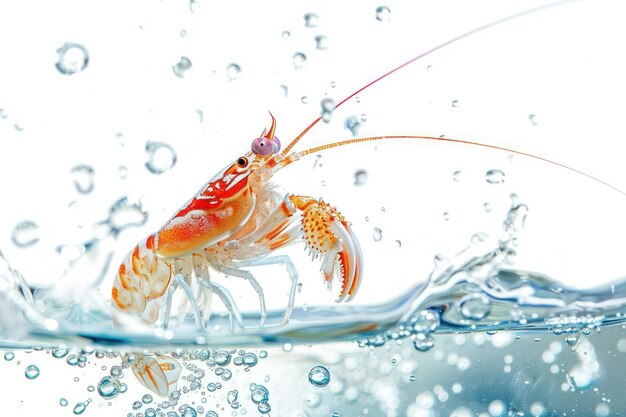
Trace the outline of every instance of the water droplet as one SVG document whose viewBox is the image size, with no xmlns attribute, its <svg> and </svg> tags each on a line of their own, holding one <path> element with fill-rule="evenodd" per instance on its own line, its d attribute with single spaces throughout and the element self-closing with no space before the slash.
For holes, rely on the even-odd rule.
<svg viewBox="0 0 626 417">
<path fill-rule="evenodd" d="M 232 63 L 227 66 L 226 71 L 229 81 L 234 81 L 240 78 L 241 74 L 241 68 L 238 64 L 234 63 Z"/>
<path fill-rule="evenodd" d="M 40 375 L 40 371 L 38 367 L 34 365 L 30 365 L 26 367 L 25 371 L 25 375 L 27 379 L 31 380 L 35 379 Z"/>
<path fill-rule="evenodd" d="M 135 401 L 132 405 L 132 407 L 134 410 L 138 410 L 143 406 L 142 402 L 139 401 Z"/>
<path fill-rule="evenodd" d="M 39 241 L 40 237 L 39 228 L 38 224 L 30 220 L 26 220 L 19 223 L 14 227 L 11 236 L 12 241 L 16 246 L 24 248 L 32 245 Z"/>
<path fill-rule="evenodd" d="M 361 126 L 361 122 L 360 119 L 355 116 L 350 116 L 345 119 L 344 125 L 346 129 L 350 130 L 353 136 L 357 136 L 359 130 Z"/>
<path fill-rule="evenodd" d="M 360 186 L 364 185 L 367 181 L 368 177 L 368 173 L 365 169 L 360 169 L 354 172 L 354 185 L 359 186 Z"/>
<path fill-rule="evenodd" d="M 311 384 L 317 387 L 324 387 L 328 385 L 330 381 L 330 373 L 328 369 L 323 366 L 320 365 L 313 367 L 310 371 L 308 375 L 308 379 Z"/>
<path fill-rule="evenodd" d="M 306 64 L 307 58 L 305 54 L 300 52 L 298 52 L 293 55 L 293 63 L 295 70 L 303 68 Z"/>
<path fill-rule="evenodd" d="M 55 65 L 59 72 L 64 75 L 72 75 L 82 71 L 86 68 L 89 62 L 89 55 L 87 49 L 82 45 L 74 43 L 65 43 L 64 45 L 57 49 L 57 61 Z"/>
<path fill-rule="evenodd" d="M 149 394 L 145 394 L 142 398 L 142 402 L 145 404 L 148 404 L 152 403 L 153 399 L 153 397 Z"/>
<path fill-rule="evenodd" d="M 118 231 L 122 230 L 130 226 L 142 226 L 147 220 L 148 214 L 143 208 L 140 202 L 131 202 L 127 195 L 114 203 L 109 210 L 109 214 L 108 223 L 111 229 Z"/>
<path fill-rule="evenodd" d="M 83 164 L 75 166 L 70 170 L 76 189 L 79 193 L 85 194 L 89 193 L 93 190 L 94 186 L 93 175 L 94 177 L 94 171 L 93 167 Z"/>
<path fill-rule="evenodd" d="M 287 352 L 291 352 L 293 348 L 293 345 L 289 343 L 285 343 L 282 348 L 283 348 L 283 351 Z"/>
<path fill-rule="evenodd" d="M 418 333 L 413 340 L 413 344 L 415 349 L 419 351 L 424 352 L 430 350 L 434 346 L 434 342 L 432 336 L 428 334 Z"/>
<path fill-rule="evenodd" d="M 316 35 L 314 39 L 316 43 L 316 48 L 319 50 L 324 50 L 328 49 L 328 38 L 324 35 Z"/>
<path fill-rule="evenodd" d="M 391 20 L 390 19 L 390 9 L 386 6 L 380 6 L 376 8 L 376 19 L 382 22 Z"/>
<path fill-rule="evenodd" d="M 13 360 L 15 356 L 13 352 L 12 352 L 9 351 L 4 353 L 4 359 L 7 361 L 11 361 Z"/>
<path fill-rule="evenodd" d="M 335 103 L 333 99 L 331 98 L 326 97 L 321 100 L 321 107 L 322 109 L 321 113 L 322 119 L 325 123 L 329 123 L 331 119 L 332 115 L 333 110 L 334 111 L 335 107 Z"/>
<path fill-rule="evenodd" d="M 308 13 L 304 15 L 305 25 L 305 27 L 311 28 L 318 27 L 319 25 L 319 16 L 314 13 Z"/>
<path fill-rule="evenodd" d="M 262 414 L 266 414 L 270 412 L 271 410 L 271 406 L 266 402 L 262 402 L 258 404 L 258 411 Z"/>
<path fill-rule="evenodd" d="M 68 400 L 64 398 L 60 398 L 59 403 L 60 405 L 64 407 L 68 405 Z"/>
<path fill-rule="evenodd" d="M 97 388 L 100 396 L 105 399 L 110 399 L 116 397 L 120 392 L 120 383 L 118 379 L 110 376 L 104 376 L 100 381 Z"/>
<path fill-rule="evenodd" d="M 375 242 L 380 242 L 382 238 L 382 231 L 380 228 L 376 227 L 373 230 L 373 238 Z"/>
<path fill-rule="evenodd" d="M 451 104 L 452 104 L 452 107 L 457 108 L 459 105 L 459 100 L 453 100 Z"/>
<path fill-rule="evenodd" d="M 465 296 L 458 301 L 458 307 L 465 318 L 476 321 L 485 318 L 490 312 L 491 306 L 491 302 L 488 297 L 483 294 L 476 293 L 474 294 L 469 294 Z"/>
<path fill-rule="evenodd" d="M 177 161 L 177 155 L 173 147 L 166 143 L 160 142 L 148 141 L 145 146 L 145 150 L 148 156 L 148 160 L 145 164 L 146 168 L 152 173 L 158 175 L 163 173 L 173 168 Z"/>
<path fill-rule="evenodd" d="M 502 170 L 496 169 L 491 169 L 486 172 L 485 178 L 486 180 L 489 184 L 499 184 L 504 183 L 505 179 L 505 174 Z"/>
<path fill-rule="evenodd" d="M 193 408 L 189 406 L 186 406 L 184 410 L 181 411 L 181 417 L 197 417 L 197 411 Z"/>
<path fill-rule="evenodd" d="M 73 409 L 73 413 L 77 415 L 79 415 L 83 413 L 86 410 L 87 406 L 88 403 L 77 403 Z"/>
<path fill-rule="evenodd" d="M 179 61 L 179 62 L 172 66 L 172 69 L 175 75 L 180 78 L 184 78 L 186 73 L 192 66 L 190 59 L 182 55 Z"/>
</svg>

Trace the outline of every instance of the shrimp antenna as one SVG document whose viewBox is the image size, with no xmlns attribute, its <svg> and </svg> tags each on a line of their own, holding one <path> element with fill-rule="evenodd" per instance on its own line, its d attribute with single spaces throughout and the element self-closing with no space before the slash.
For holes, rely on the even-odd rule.
<svg viewBox="0 0 626 417">
<path fill-rule="evenodd" d="M 474 141 L 441 137 L 422 136 L 412 135 L 391 135 L 387 136 L 376 136 L 350 139 L 331 143 L 319 146 L 298 152 L 293 152 L 277 164 L 275 171 L 292 163 L 309 154 L 319 152 L 337 147 L 364 142 L 394 139 L 426 140 L 433 141 L 439 141 L 453 143 L 470 145 L 499 150 L 539 160 L 568 170 L 586 177 L 626 196 L 626 191 L 623 190 L 609 183 L 589 174 L 574 168 L 549 159 L 543 158 L 535 155 L 512 149 L 483 143 Z"/>
<path fill-rule="evenodd" d="M 562 0 L 539 6 L 509 15 L 473 29 L 450 39 L 416 56 L 385 73 L 360 88 L 339 102 L 335 107 L 336 109 L 361 92 L 405 67 L 449 45 L 480 32 L 494 27 L 506 22 L 548 9 L 577 1 L 578 0 Z M 281 154 L 284 158 L 292 148 L 306 135 L 308 131 L 318 123 L 323 118 L 319 116 L 310 124 L 293 140 L 286 146 Z"/>
</svg>

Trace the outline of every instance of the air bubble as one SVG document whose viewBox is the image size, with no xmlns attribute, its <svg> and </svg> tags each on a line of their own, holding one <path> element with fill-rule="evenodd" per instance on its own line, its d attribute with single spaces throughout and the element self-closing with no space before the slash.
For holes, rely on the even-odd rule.
<svg viewBox="0 0 626 417">
<path fill-rule="evenodd" d="M 60 405 L 64 407 L 68 405 L 68 400 L 64 398 L 60 398 L 59 403 Z"/>
<path fill-rule="evenodd" d="M 365 169 L 360 169 L 354 172 L 354 185 L 359 186 L 360 186 L 364 185 L 367 181 L 368 177 L 368 173 Z"/>
<path fill-rule="evenodd" d="M 25 371 L 25 375 L 27 379 L 31 380 L 35 379 L 40 375 L 40 371 L 38 367 L 35 365 L 30 365 L 26 367 Z"/>
<path fill-rule="evenodd" d="M 290 343 L 285 343 L 282 348 L 284 352 L 291 352 L 293 348 L 293 345 Z"/>
<path fill-rule="evenodd" d="M 305 54 L 300 52 L 298 52 L 293 55 L 293 64 L 295 69 L 300 69 L 306 66 L 306 64 L 307 58 Z"/>
<path fill-rule="evenodd" d="M 376 8 L 376 19 L 382 22 L 391 20 L 390 19 L 390 13 L 391 13 L 390 9 L 386 6 L 380 6 Z"/>
<path fill-rule="evenodd" d="M 440 317 L 438 312 L 430 309 L 426 309 L 421 311 L 411 318 L 410 322 L 413 328 L 416 333 L 428 334 L 434 331 L 439 327 L 440 321 Z"/>
<path fill-rule="evenodd" d="M 84 403 L 77 403 L 73 409 L 73 413 L 77 415 L 79 415 L 81 414 L 86 410 L 87 406 L 90 402 L 90 400 L 88 400 Z"/>
<path fill-rule="evenodd" d="M 380 242 L 382 238 L 382 231 L 380 228 L 376 227 L 373 230 L 373 238 L 375 242 Z"/>
<path fill-rule="evenodd" d="M 105 399 L 110 399 L 116 397 L 120 392 L 120 383 L 118 379 L 110 376 L 104 376 L 100 381 L 97 388 L 100 396 Z"/>
<path fill-rule="evenodd" d="M 94 171 L 93 167 L 83 164 L 75 166 L 70 170 L 76 189 L 79 193 L 86 194 L 90 193 L 94 187 Z"/>
<path fill-rule="evenodd" d="M 238 64 L 234 63 L 232 63 L 227 66 L 226 71 L 229 81 L 234 81 L 240 78 L 241 76 L 241 68 Z"/>
<path fill-rule="evenodd" d="M 7 361 L 12 361 L 14 359 L 15 355 L 14 353 L 9 351 L 4 353 L 4 359 Z"/>
<path fill-rule="evenodd" d="M 453 180 L 453 181 L 458 182 L 461 180 L 462 176 L 462 172 L 460 171 L 455 171 L 452 176 Z"/>
<path fill-rule="evenodd" d="M 311 384 L 317 387 L 324 387 L 328 385 L 330 381 L 330 373 L 328 369 L 323 366 L 320 365 L 313 367 L 310 371 L 308 375 L 308 379 Z"/>
<path fill-rule="evenodd" d="M 39 241 L 40 237 L 39 227 L 37 223 L 27 220 L 19 223 L 14 227 L 11 236 L 11 240 L 16 246 L 24 248 L 33 245 Z"/>
<path fill-rule="evenodd" d="M 451 106 L 455 108 L 459 107 L 459 100 L 453 100 L 451 104 L 453 105 Z"/>
<path fill-rule="evenodd" d="M 111 228 L 116 231 L 122 230 L 130 226 L 140 226 L 145 224 L 148 217 L 148 212 L 144 211 L 140 202 L 131 202 L 127 196 L 121 198 L 112 205 L 109 211 L 108 223 Z"/>
<path fill-rule="evenodd" d="M 175 75 L 180 78 L 184 78 L 186 73 L 192 66 L 190 59 L 182 55 L 178 63 L 172 66 L 172 69 Z"/>
<path fill-rule="evenodd" d="M 173 147 L 166 143 L 160 142 L 148 141 L 145 146 L 145 150 L 149 158 L 145 165 L 150 172 L 154 174 L 159 175 L 171 169 L 176 165 L 177 159 L 177 155 Z"/>
<path fill-rule="evenodd" d="M 266 414 L 270 412 L 271 411 L 271 407 L 267 402 L 263 402 L 258 404 L 258 411 L 262 414 Z"/>
<path fill-rule="evenodd" d="M 263 402 L 267 402 L 269 399 L 269 391 L 262 385 L 258 385 L 254 384 L 254 389 L 251 389 L 251 399 L 255 404 L 259 404 Z"/>
<path fill-rule="evenodd" d="M 256 355 L 254 353 L 248 352 L 243 357 L 243 364 L 249 367 L 253 367 L 254 366 L 258 363 L 258 359 Z"/>
<path fill-rule="evenodd" d="M 87 49 L 82 45 L 74 43 L 65 43 L 64 45 L 57 49 L 57 61 L 55 65 L 57 69 L 61 74 L 69 76 L 83 71 L 87 66 L 89 62 L 89 55 Z"/>
<path fill-rule="evenodd" d="M 477 321 L 486 317 L 490 312 L 491 306 L 491 302 L 488 297 L 483 294 L 478 293 L 476 294 L 469 294 L 465 296 L 458 301 L 458 307 L 462 315 L 467 319 Z"/>
<path fill-rule="evenodd" d="M 534 114 L 529 114 L 528 118 L 533 126 L 536 126 L 538 124 L 536 120 L 536 115 Z"/>
<path fill-rule="evenodd" d="M 505 179 L 505 174 L 502 170 L 496 169 L 491 169 L 486 172 L 485 176 L 485 180 L 490 184 L 500 184 L 504 183 Z"/>
<path fill-rule="evenodd" d="M 304 15 L 305 25 L 305 27 L 311 28 L 318 27 L 319 25 L 319 16 L 314 13 L 308 13 Z"/>
<path fill-rule="evenodd" d="M 418 333 L 413 340 L 413 345 L 416 350 L 423 352 L 430 350 L 434 346 L 434 342 L 432 336 L 427 334 Z"/>
</svg>

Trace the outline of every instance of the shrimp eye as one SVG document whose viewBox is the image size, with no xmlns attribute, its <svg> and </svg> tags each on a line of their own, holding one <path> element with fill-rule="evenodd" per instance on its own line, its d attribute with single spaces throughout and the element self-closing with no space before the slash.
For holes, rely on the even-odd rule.
<svg viewBox="0 0 626 417">
<path fill-rule="evenodd" d="M 263 137 L 258 137 L 252 142 L 251 149 L 255 154 L 263 156 L 267 156 L 273 153 L 273 143 L 270 139 Z"/>
<path fill-rule="evenodd" d="M 248 161 L 247 158 L 243 157 L 240 157 L 237 161 L 237 165 L 242 168 L 247 166 L 248 165 Z"/>
</svg>

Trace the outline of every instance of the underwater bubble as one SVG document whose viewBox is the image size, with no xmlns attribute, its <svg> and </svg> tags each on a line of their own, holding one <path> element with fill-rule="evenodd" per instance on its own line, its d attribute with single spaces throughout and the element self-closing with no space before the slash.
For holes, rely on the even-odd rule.
<svg viewBox="0 0 626 417">
<path fill-rule="evenodd" d="M 289 31 L 285 30 L 286 31 L 283 31 L 281 35 L 284 38 L 282 39 L 287 39 L 291 37 L 291 33 Z"/>
<path fill-rule="evenodd" d="M 300 69 L 306 66 L 306 64 L 307 58 L 305 54 L 300 52 L 298 52 L 294 54 L 292 58 L 294 67 L 296 69 Z"/>
<path fill-rule="evenodd" d="M 450 215 L 449 212 L 444 212 L 443 215 L 444 220 L 447 221 L 450 219 Z"/>
<path fill-rule="evenodd" d="M 485 180 L 490 184 L 499 184 L 504 183 L 505 179 L 505 174 L 502 170 L 496 169 L 491 169 L 486 172 L 485 176 Z"/>
<path fill-rule="evenodd" d="M 266 414 L 270 412 L 271 411 L 271 407 L 267 402 L 263 402 L 258 404 L 258 411 L 262 414 Z"/>
<path fill-rule="evenodd" d="M 309 100 L 307 96 L 302 96 L 301 99 L 302 104 L 308 104 L 309 102 Z"/>
<path fill-rule="evenodd" d="M 142 402 L 145 404 L 148 404 L 152 403 L 153 399 L 153 397 L 149 394 L 145 394 L 142 398 Z"/>
<path fill-rule="evenodd" d="M 182 55 L 179 61 L 179 62 L 172 66 L 172 69 L 175 75 L 180 78 L 184 78 L 186 73 L 192 66 L 190 59 Z"/>
<path fill-rule="evenodd" d="M 125 196 L 116 201 L 109 210 L 108 225 L 114 230 L 120 231 L 130 226 L 140 226 L 145 224 L 148 217 L 148 212 L 144 211 L 140 202 L 131 202 L 127 196 Z"/>
<path fill-rule="evenodd" d="M 162 142 L 148 141 L 145 146 L 145 150 L 149 159 L 145 164 L 146 168 L 153 174 L 159 175 L 171 169 L 176 165 L 177 159 L 177 155 L 174 149 L 171 145 Z"/>
<path fill-rule="evenodd" d="M 237 357 L 233 359 L 233 364 L 237 366 L 241 366 L 243 363 L 243 358 L 241 357 Z"/>
<path fill-rule="evenodd" d="M 310 371 L 308 375 L 308 379 L 311 384 L 317 387 L 324 387 L 328 385 L 330 381 L 330 373 L 328 369 L 323 366 L 320 365 L 313 367 Z"/>
<path fill-rule="evenodd" d="M 224 366 L 229 364 L 231 359 L 231 355 L 227 351 L 221 350 L 217 350 L 214 355 L 213 359 L 218 366 Z"/>
<path fill-rule="evenodd" d="M 380 242 L 382 238 L 382 231 L 380 228 L 376 227 L 373 230 L 373 238 L 375 242 Z"/>
<path fill-rule="evenodd" d="M 345 128 L 347 129 L 351 132 L 353 136 L 357 136 L 362 123 L 360 119 L 353 115 L 348 117 L 347 117 L 344 123 Z"/>
<path fill-rule="evenodd" d="M 386 6 L 380 6 L 376 8 L 376 15 L 375 15 L 377 20 L 382 22 L 385 21 L 389 21 L 390 19 L 390 13 L 391 13 L 390 9 Z"/>
<path fill-rule="evenodd" d="M 434 331 L 439 327 L 440 321 L 440 317 L 438 312 L 434 310 L 430 309 L 426 309 L 421 311 L 415 315 L 411 318 L 411 322 L 413 329 L 416 333 L 426 334 L 430 333 Z"/>
<path fill-rule="evenodd" d="M 136 354 L 131 354 L 126 358 L 126 362 L 131 365 L 135 365 L 138 361 L 138 358 Z"/>
<path fill-rule="evenodd" d="M 530 114 L 529 113 L 528 118 L 533 126 L 536 126 L 538 124 L 536 120 L 536 115 L 534 114 Z"/>
<path fill-rule="evenodd" d="M 254 353 L 248 352 L 243 357 L 243 364 L 247 366 L 251 367 L 255 366 L 258 362 L 258 358 L 257 357 Z"/>
<path fill-rule="evenodd" d="M 229 81 L 233 81 L 239 79 L 241 75 L 241 68 L 238 64 L 234 63 L 232 63 L 227 66 L 226 71 Z"/>
<path fill-rule="evenodd" d="M 428 334 L 418 333 L 413 340 L 413 345 L 416 350 L 423 352 L 430 350 L 434 346 L 434 342 L 432 336 Z"/>
<path fill-rule="evenodd" d="M 291 352 L 293 349 L 293 345 L 290 343 L 285 343 L 282 348 L 284 352 Z"/>
<path fill-rule="evenodd" d="M 140 409 L 143 405 L 141 401 L 135 401 L 134 403 L 133 401 L 132 407 L 135 411 L 136 410 Z"/>
<path fill-rule="evenodd" d="M 328 38 L 324 35 L 316 35 L 314 39 L 316 43 L 316 49 L 320 50 L 324 50 L 328 49 Z"/>
<path fill-rule="evenodd" d="M 70 170 L 76 189 L 79 193 L 85 194 L 89 193 L 93 190 L 94 186 L 94 171 L 93 167 L 84 164 L 80 164 L 75 166 Z"/>
<path fill-rule="evenodd" d="M 97 388 L 100 396 L 105 399 L 110 399 L 116 397 L 120 392 L 120 384 L 118 379 L 110 376 L 104 376 L 100 381 Z"/>
<path fill-rule="evenodd" d="M 13 360 L 15 356 L 14 353 L 9 351 L 4 353 L 4 359 L 7 361 L 11 361 Z"/>
<path fill-rule="evenodd" d="M 22 221 L 15 225 L 11 234 L 11 240 L 16 246 L 24 248 L 32 245 L 39 241 L 40 237 L 39 227 L 37 223 L 29 220 L 25 220 L 27 221 Z"/>
<path fill-rule="evenodd" d="M 304 15 L 305 25 L 305 27 L 311 28 L 320 26 L 319 25 L 319 16 L 314 13 L 308 13 Z"/>
<path fill-rule="evenodd" d="M 230 380 L 232 376 L 232 372 L 228 369 L 224 369 L 224 371 L 221 376 L 222 380 L 226 381 Z"/>
<path fill-rule="evenodd" d="M 66 43 L 56 50 L 58 56 L 55 65 L 59 72 L 64 75 L 72 75 L 82 71 L 86 68 L 89 62 L 89 55 L 87 49 L 82 45 L 75 43 L 70 43 Z"/>
<path fill-rule="evenodd" d="M 232 404 L 236 402 L 238 398 L 238 391 L 236 390 L 232 390 L 227 393 L 227 397 L 226 397 L 229 404 L 232 406 Z"/>
<path fill-rule="evenodd" d="M 35 379 L 40 375 L 40 371 L 38 367 L 35 365 L 30 365 L 26 367 L 25 371 L 25 375 L 27 379 L 31 380 Z"/>
<path fill-rule="evenodd" d="M 455 108 L 459 106 L 459 100 L 453 100 L 451 104 L 453 108 L 454 107 Z"/>
<path fill-rule="evenodd" d="M 119 366 L 112 366 L 110 370 L 110 375 L 114 377 L 121 377 L 123 373 L 122 368 Z"/>
<path fill-rule="evenodd" d="M 181 417 L 197 417 L 197 411 L 193 408 L 189 406 L 186 406 L 181 412 Z"/>
<path fill-rule="evenodd" d="M 490 312 L 491 306 L 491 302 L 488 297 L 483 294 L 478 293 L 476 294 L 469 294 L 465 296 L 458 301 L 458 307 L 462 315 L 467 319 L 476 321 L 485 318 Z"/>
<path fill-rule="evenodd" d="M 255 385 L 255 387 L 252 391 L 251 396 L 251 400 L 256 404 L 262 403 L 263 402 L 267 402 L 269 399 L 269 391 L 262 385 Z"/>
<path fill-rule="evenodd" d="M 368 177 L 368 173 L 365 169 L 360 169 L 354 172 L 354 185 L 359 186 L 360 186 L 364 185 L 367 181 Z"/>
<path fill-rule="evenodd" d="M 147 408 L 144 413 L 144 417 L 156 417 L 156 410 L 152 408 Z"/>
<path fill-rule="evenodd" d="M 219 417 L 219 416 L 215 411 L 211 410 L 207 412 L 206 417 Z"/>
<path fill-rule="evenodd" d="M 453 174 L 453 181 L 457 182 L 461 180 L 462 176 L 462 172 L 460 171 L 455 171 Z"/>
<path fill-rule="evenodd" d="M 68 405 L 68 400 L 64 398 L 60 398 L 59 403 L 60 405 L 64 407 Z"/>
</svg>

